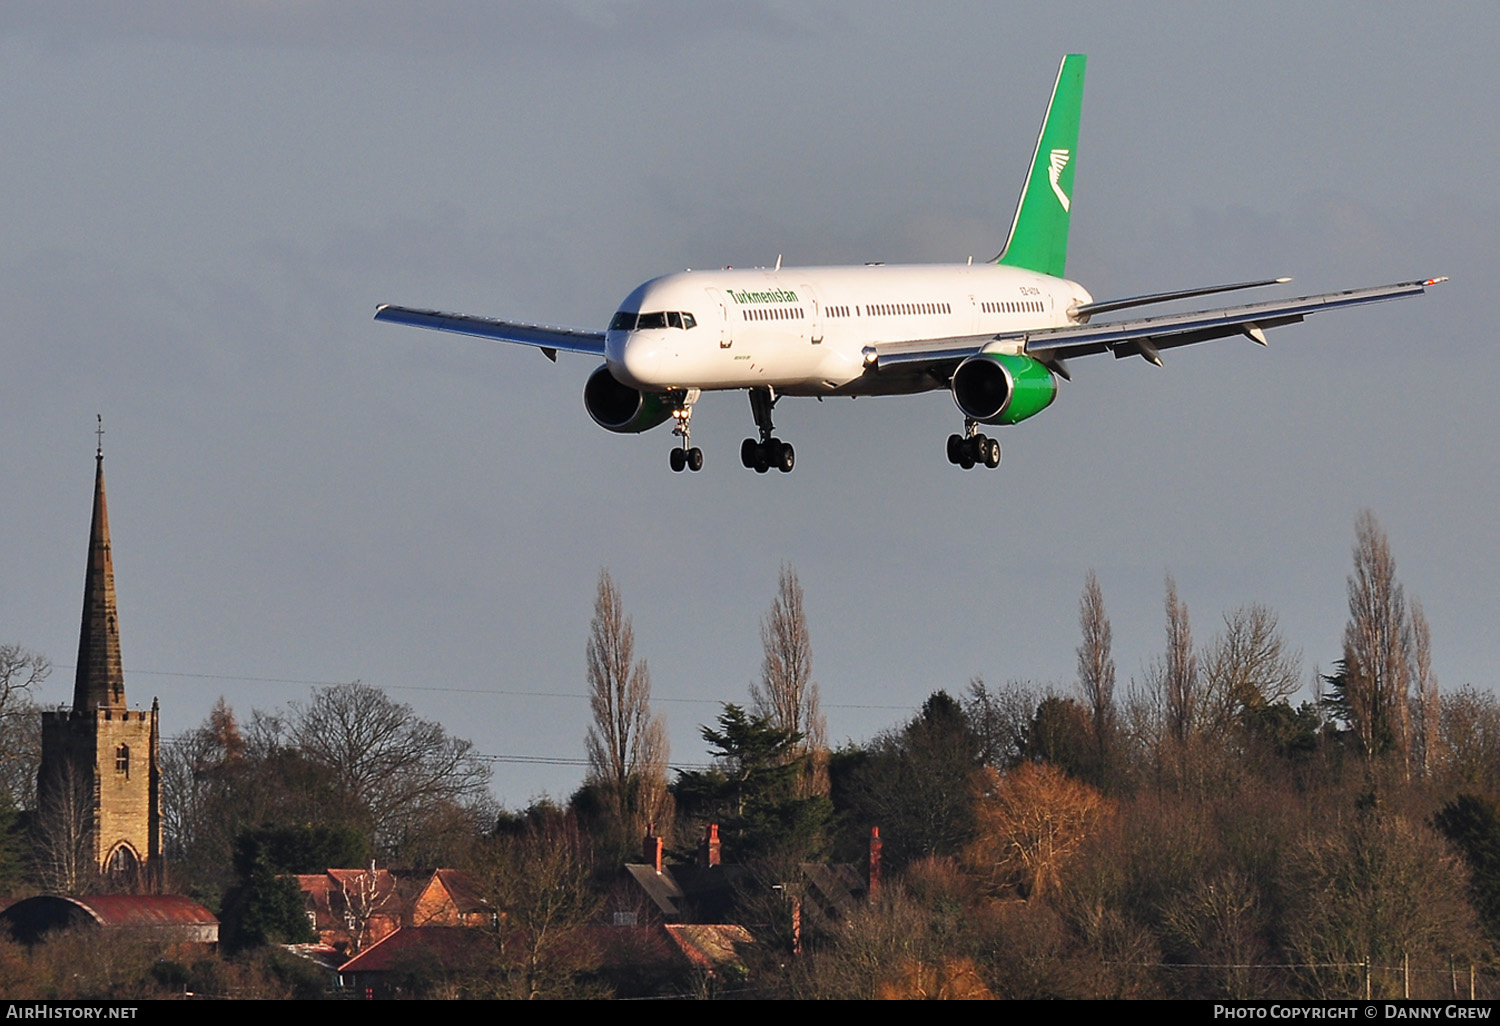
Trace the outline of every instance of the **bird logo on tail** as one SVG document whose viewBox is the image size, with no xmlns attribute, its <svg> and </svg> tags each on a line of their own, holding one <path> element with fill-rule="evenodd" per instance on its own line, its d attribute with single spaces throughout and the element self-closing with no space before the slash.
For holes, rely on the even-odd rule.
<svg viewBox="0 0 1500 1026">
<path fill-rule="evenodd" d="M 1070 151 L 1066 149 L 1055 149 L 1050 152 L 1050 159 L 1048 175 L 1052 189 L 1065 212 L 1069 212 L 1070 204 L 1069 197 L 1063 192 L 1060 186 L 1060 176 L 1070 160 Z"/>
</svg>

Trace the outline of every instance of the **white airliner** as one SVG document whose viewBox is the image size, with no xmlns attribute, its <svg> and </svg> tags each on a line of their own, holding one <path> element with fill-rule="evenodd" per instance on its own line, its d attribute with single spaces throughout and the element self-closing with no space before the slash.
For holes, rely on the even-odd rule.
<svg viewBox="0 0 1500 1026">
<path fill-rule="evenodd" d="M 782 396 L 863 396 L 948 389 L 964 418 L 964 432 L 948 437 L 947 459 L 965 469 L 1000 464 L 1000 444 L 977 430 L 980 425 L 1014 424 L 1043 410 L 1055 399 L 1058 377 L 1070 378 L 1065 360 L 1096 353 L 1141 357 L 1160 367 L 1160 350 L 1224 337 L 1245 336 L 1264 346 L 1265 330 L 1300 321 L 1311 313 L 1422 293 L 1439 278 L 1218 309 L 1093 324 L 1097 315 L 1169 301 L 1283 283 L 1282 277 L 1097 302 L 1064 272 L 1085 63 L 1084 55 L 1064 56 L 1006 246 L 993 261 L 953 265 L 785 267 L 674 273 L 647 281 L 627 295 L 605 332 L 566 329 L 387 305 L 377 308 L 376 319 L 533 346 L 555 361 L 558 350 L 604 358 L 584 387 L 584 407 L 598 424 L 611 432 L 638 433 L 673 419 L 681 443 L 670 452 L 673 471 L 702 469 L 704 453 L 690 441 L 691 410 L 703 391 L 747 389 L 759 437 L 744 440 L 740 458 L 746 468 L 792 470 L 794 447 L 774 436 L 771 411 Z"/>
</svg>

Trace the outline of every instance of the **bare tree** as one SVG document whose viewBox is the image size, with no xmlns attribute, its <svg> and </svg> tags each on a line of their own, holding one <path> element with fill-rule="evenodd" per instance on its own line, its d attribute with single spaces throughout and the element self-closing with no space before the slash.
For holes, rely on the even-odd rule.
<svg viewBox="0 0 1500 1026">
<path fill-rule="evenodd" d="M 1186 890 L 1170 897 L 1161 913 L 1168 934 L 1194 952 L 1194 959 L 1205 966 L 1200 970 L 1212 983 L 1214 991 L 1241 1001 L 1262 996 L 1252 966 L 1267 960 L 1264 939 L 1268 924 L 1258 886 L 1253 878 L 1230 867 L 1211 871 L 1205 868 Z"/>
<path fill-rule="evenodd" d="M 98 883 L 99 867 L 94 860 L 95 798 L 92 778 L 79 772 L 74 759 L 60 758 L 45 765 L 39 778 L 39 813 L 35 822 L 33 854 L 38 875 L 47 890 L 64 894 L 79 894 L 90 890 Z"/>
<path fill-rule="evenodd" d="M 1413 998 L 1445 996 L 1449 991 L 1448 967 L 1477 961 L 1486 948 L 1473 905 L 1466 894 L 1464 865 L 1435 831 L 1396 814 L 1368 813 L 1310 830 L 1288 853 L 1286 948 L 1291 960 L 1305 964 L 1296 970 L 1310 998 L 1335 999 L 1371 992 L 1377 997 L 1401 998 L 1410 984 Z"/>
<path fill-rule="evenodd" d="M 44 655 L 25 650 L 18 644 L 0 644 L 0 715 L 6 714 L 13 699 L 23 698 L 50 675 L 51 665 Z"/>
<path fill-rule="evenodd" d="M 1180 744 L 1185 744 L 1192 736 L 1197 725 L 1199 690 L 1197 657 L 1194 651 L 1187 607 L 1179 598 L 1174 578 L 1169 572 L 1166 577 L 1166 647 L 1162 667 L 1162 678 L 1167 731 L 1169 736 Z"/>
<path fill-rule="evenodd" d="M 1410 614 L 1412 645 L 1412 665 L 1416 694 L 1416 717 L 1418 728 L 1415 739 L 1420 746 L 1420 766 L 1424 777 L 1429 777 L 1436 772 L 1440 753 L 1440 698 L 1437 680 L 1431 665 L 1431 632 L 1421 601 L 1413 598 Z"/>
<path fill-rule="evenodd" d="M 595 944 L 588 927 L 602 905 L 590 883 L 592 860 L 587 842 L 572 817 L 540 820 L 514 836 L 498 835 L 473 871 L 491 908 L 502 910 L 492 923 L 491 934 L 495 946 L 489 996 L 524 999 L 597 996 L 586 981 L 589 973 L 599 967 Z"/>
<path fill-rule="evenodd" d="M 1204 703 L 1202 721 L 1208 731 L 1220 737 L 1226 736 L 1245 713 L 1288 699 L 1301 685 L 1301 653 L 1290 651 L 1281 633 L 1275 613 L 1269 607 L 1253 602 L 1224 615 L 1224 629 L 1214 639 L 1203 657 Z"/>
<path fill-rule="evenodd" d="M 783 565 L 779 574 L 777 594 L 761 626 L 763 660 L 760 684 L 750 686 L 754 711 L 780 729 L 798 734 L 802 738 L 796 754 L 809 756 L 809 791 L 827 794 L 826 753 L 826 720 L 821 713 L 818 686 L 812 679 L 812 652 L 805 611 L 803 591 L 795 571 L 789 565 Z"/>
<path fill-rule="evenodd" d="M 1443 757 L 1442 771 L 1450 783 L 1468 789 L 1479 789 L 1492 792 L 1500 790 L 1500 699 L 1488 688 L 1482 690 L 1467 684 L 1440 697 L 1438 745 Z"/>
<path fill-rule="evenodd" d="M 1046 695 L 1036 686 L 1028 682 L 1009 681 L 993 691 L 980 676 L 970 680 L 969 692 L 963 702 L 963 709 L 979 743 L 980 762 L 1004 770 L 1017 764 L 1026 756 L 1029 732 L 1036 709 Z"/>
<path fill-rule="evenodd" d="M 1142 681 L 1131 680 L 1125 706 L 1126 729 L 1131 741 L 1148 755 L 1159 785 L 1182 786 L 1190 770 L 1200 765 L 1203 706 L 1198 660 L 1194 649 L 1187 607 L 1179 598 L 1174 577 L 1169 572 L 1165 578 L 1166 649 L 1162 655 L 1146 667 Z"/>
<path fill-rule="evenodd" d="M 650 706 L 650 673 L 645 659 L 635 660 L 633 628 L 623 609 L 619 592 L 607 570 L 600 572 L 595 608 L 586 650 L 587 680 L 593 721 L 586 735 L 590 779 L 606 791 L 621 830 L 639 836 L 654 823 L 661 828 L 668 813 L 667 774 L 668 745 L 664 717 L 652 714 Z"/>
<path fill-rule="evenodd" d="M 300 755 L 322 771 L 352 812 L 366 814 L 376 847 L 388 851 L 398 848 L 409 834 L 422 829 L 424 818 L 437 808 L 487 801 L 490 769 L 475 756 L 472 742 L 449 736 L 439 723 L 419 719 L 408 705 L 395 702 L 378 688 L 355 682 L 317 690 L 309 705 L 292 704 L 286 728 Z"/>
<path fill-rule="evenodd" d="M 242 810 L 247 802 L 239 771 L 246 749 L 232 710 L 221 696 L 203 725 L 162 744 L 160 755 L 163 831 L 167 857 L 174 865 L 192 872 L 210 866 L 227 867 L 232 856 L 232 840 L 241 820 L 234 813 Z"/>
<path fill-rule="evenodd" d="M 1356 520 L 1355 568 L 1348 580 L 1349 621 L 1344 632 L 1342 677 L 1334 680 L 1335 692 L 1330 699 L 1338 714 L 1346 721 L 1367 757 L 1392 749 L 1402 765 L 1406 765 L 1412 748 L 1408 702 L 1411 680 L 1412 632 L 1406 609 L 1404 590 L 1396 578 L 1395 562 L 1386 536 L 1371 511 L 1365 509 Z"/>
<path fill-rule="evenodd" d="M 351 940 L 351 951 L 356 954 L 363 950 L 373 918 L 384 909 L 392 897 L 392 880 L 388 873 L 383 877 L 372 859 L 368 870 L 361 870 L 353 874 L 341 874 L 338 878 L 342 900 L 342 917 Z"/>
<path fill-rule="evenodd" d="M 37 778 L 41 757 L 40 708 L 25 694 L 18 698 L 12 697 L 0 721 L 0 809 L 29 810 L 35 808 Z"/>
<path fill-rule="evenodd" d="M 1090 718 L 1097 763 L 1102 780 L 1110 761 L 1111 738 L 1115 721 L 1114 690 L 1116 679 L 1116 665 L 1112 655 L 1112 627 L 1105 612 L 1101 589 L 1094 571 L 1089 569 L 1078 611 L 1082 642 L 1076 651 L 1079 687 Z"/>
<path fill-rule="evenodd" d="M 975 776 L 975 836 L 967 850 L 966 861 L 998 883 L 1015 882 L 1027 897 L 1038 898 L 1059 889 L 1064 869 L 1111 811 L 1111 806 L 1095 788 L 1067 776 L 1059 767 L 1046 763 L 1025 762 L 1003 776 L 992 767 L 985 767 Z"/>
<path fill-rule="evenodd" d="M 40 758 L 40 736 L 37 725 L 37 708 L 32 699 L 33 690 L 50 675 L 51 663 L 41 654 L 28 651 L 16 644 L 0 645 L 0 805 L 7 800 L 13 809 L 28 809 L 34 806 L 37 774 Z"/>
</svg>

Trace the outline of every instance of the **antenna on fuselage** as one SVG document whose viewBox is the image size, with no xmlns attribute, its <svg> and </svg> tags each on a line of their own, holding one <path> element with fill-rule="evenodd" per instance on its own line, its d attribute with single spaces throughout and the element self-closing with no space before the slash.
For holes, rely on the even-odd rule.
<svg viewBox="0 0 1500 1026">
<path fill-rule="evenodd" d="M 778 271 L 781 269 L 782 261 L 782 254 L 778 254 L 774 270 Z"/>
</svg>

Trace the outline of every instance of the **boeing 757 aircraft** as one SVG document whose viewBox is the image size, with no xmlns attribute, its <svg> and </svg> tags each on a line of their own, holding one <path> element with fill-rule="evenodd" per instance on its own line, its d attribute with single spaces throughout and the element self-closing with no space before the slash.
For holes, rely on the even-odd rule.
<svg viewBox="0 0 1500 1026">
<path fill-rule="evenodd" d="M 999 466 L 1002 448 L 978 427 L 1013 424 L 1039 414 L 1056 398 L 1058 377 L 1069 379 L 1068 359 L 1106 352 L 1162 365 L 1161 350 L 1240 335 L 1265 346 L 1266 330 L 1302 321 L 1309 314 L 1423 293 L 1437 278 L 1219 309 L 1095 323 L 1097 316 L 1159 303 L 1283 283 L 1281 278 L 1187 289 L 1099 302 L 1064 274 L 1086 57 L 1072 54 L 1063 59 L 1006 244 L 989 262 L 952 265 L 782 267 L 674 273 L 647 281 L 625 297 L 605 332 L 575 330 L 386 305 L 377 308 L 376 319 L 533 346 L 555 361 L 558 350 L 603 358 L 584 386 L 584 407 L 608 431 L 637 434 L 672 420 L 680 442 L 670 453 L 673 471 L 702 469 L 704 454 L 690 442 L 692 408 L 704 390 L 747 390 L 758 435 L 741 443 L 741 460 L 746 469 L 792 471 L 795 450 L 773 434 L 772 411 L 782 396 L 852 396 L 902 394 L 948 389 L 963 418 L 963 432 L 947 438 L 947 460 L 966 469 Z"/>
</svg>

